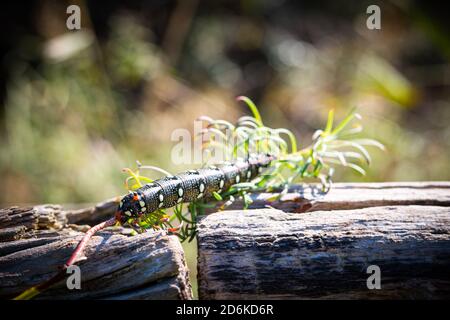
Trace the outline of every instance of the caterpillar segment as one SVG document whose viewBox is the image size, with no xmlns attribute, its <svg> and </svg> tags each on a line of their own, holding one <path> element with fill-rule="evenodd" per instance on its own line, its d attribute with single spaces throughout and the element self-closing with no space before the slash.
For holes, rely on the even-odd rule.
<svg viewBox="0 0 450 320">
<path fill-rule="evenodd" d="M 175 176 L 167 176 L 146 185 L 123 197 L 119 205 L 116 215 L 116 219 L 121 223 L 125 223 L 131 218 L 136 219 L 143 215 L 151 213 L 159 209 L 169 208 L 181 203 L 188 203 L 202 199 L 210 199 L 214 192 L 221 193 L 226 191 L 233 185 L 238 183 L 251 181 L 259 175 L 265 168 L 269 166 L 274 157 L 270 155 L 252 155 L 245 160 L 238 160 L 232 163 L 224 163 L 218 166 L 212 166 L 196 170 L 190 170 L 179 174 Z"/>
<path fill-rule="evenodd" d="M 190 170 L 179 175 L 179 176 L 183 183 L 183 202 L 192 202 L 203 197 L 206 186 L 207 180 L 205 176 L 201 174 L 200 170 Z"/>
</svg>

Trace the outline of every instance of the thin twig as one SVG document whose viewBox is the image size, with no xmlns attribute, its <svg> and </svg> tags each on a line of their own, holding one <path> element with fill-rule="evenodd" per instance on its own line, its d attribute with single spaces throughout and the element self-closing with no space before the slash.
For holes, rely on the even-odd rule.
<svg viewBox="0 0 450 320">
<path fill-rule="evenodd" d="M 64 265 L 60 269 L 60 271 L 48 280 L 38 285 L 32 287 L 26 290 L 18 296 L 13 299 L 16 300 L 27 300 L 32 298 L 49 288 L 53 285 L 57 283 L 65 277 L 67 268 L 77 262 L 80 255 L 82 255 L 87 244 L 94 234 L 103 229 L 110 226 L 113 226 L 117 221 L 115 217 L 98 224 L 90 228 L 83 237 L 70 257 Z"/>
</svg>

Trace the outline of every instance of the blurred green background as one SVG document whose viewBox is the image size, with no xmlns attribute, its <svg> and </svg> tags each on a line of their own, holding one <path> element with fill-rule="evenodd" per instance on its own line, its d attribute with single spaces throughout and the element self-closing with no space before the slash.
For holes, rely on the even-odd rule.
<svg viewBox="0 0 450 320">
<path fill-rule="evenodd" d="M 69 203 L 97 201 L 124 193 L 122 168 L 135 165 L 135 159 L 176 172 L 185 169 L 170 164 L 171 134 L 175 128 L 192 128 L 194 119 L 201 115 L 233 120 L 248 111 L 233 98 L 241 94 L 247 95 L 257 102 L 267 123 L 274 127 L 284 126 L 294 131 L 306 146 L 313 131 L 324 126 L 328 110 L 334 108 L 339 118 L 355 105 L 362 116 L 367 135 L 384 143 L 388 152 L 374 152 L 374 162 L 365 178 L 346 169 L 337 171 L 336 181 L 449 180 L 450 103 L 449 99 L 450 71 L 449 59 L 450 47 L 449 33 L 438 6 L 421 7 L 413 1 L 388 1 L 380 3 L 382 30 L 366 29 L 366 7 L 373 2 L 355 1 L 329 1 L 309 2 L 287 1 L 188 1 L 133 1 L 127 4 L 117 1 L 107 3 L 50 1 L 8 3 L 3 11 L 2 67 L 3 101 L 1 109 L 0 204 L 48 202 Z M 81 31 L 68 31 L 66 27 L 66 7 L 75 2 L 81 7 Z"/>
<path fill-rule="evenodd" d="M 194 119 L 202 115 L 233 121 L 248 111 L 233 99 L 238 95 L 247 95 L 257 103 L 267 124 L 273 127 L 287 127 L 296 133 L 303 146 L 307 145 L 314 130 L 324 126 L 329 108 L 334 108 L 339 119 L 356 106 L 363 119 L 366 135 L 385 144 L 387 152 L 373 151 L 373 163 L 366 176 L 361 176 L 348 169 L 337 170 L 334 181 L 378 181 L 449 180 L 450 130 L 450 44 L 447 12 L 440 2 L 394 1 L 208 1 L 193 0 L 173 1 L 19 1 L 2 3 L 0 20 L 3 25 L 1 38 L 0 177 L 0 206 L 28 203 L 81 203 L 99 201 L 125 193 L 123 167 L 135 167 L 135 159 L 174 172 L 186 169 L 170 163 L 171 133 L 176 128 L 192 128 Z M 75 3 L 81 7 L 81 31 L 68 31 L 66 25 L 66 7 Z M 373 3 L 381 7 L 381 30 L 368 30 L 366 8 Z"/>
</svg>

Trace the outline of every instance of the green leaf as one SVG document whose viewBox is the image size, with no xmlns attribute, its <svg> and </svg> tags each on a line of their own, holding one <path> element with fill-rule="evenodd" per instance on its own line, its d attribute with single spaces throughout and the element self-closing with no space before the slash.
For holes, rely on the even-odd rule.
<svg viewBox="0 0 450 320">
<path fill-rule="evenodd" d="M 263 126 L 263 124 L 261 116 L 255 104 L 247 97 L 243 96 L 240 96 L 236 98 L 238 99 L 236 100 L 245 102 L 251 111 L 256 120 L 258 125 L 261 126 Z"/>
<path fill-rule="evenodd" d="M 355 139 L 353 140 L 348 140 L 355 143 L 356 143 L 360 145 L 373 146 L 378 148 L 382 150 L 385 150 L 385 146 L 383 144 L 376 140 L 372 139 Z"/>
<path fill-rule="evenodd" d="M 223 200 L 223 199 L 219 193 L 215 192 L 212 193 L 214 197 L 217 201 L 219 201 Z"/>
<path fill-rule="evenodd" d="M 331 133 L 331 135 L 336 135 L 344 129 L 348 124 L 355 116 L 354 108 L 349 115 L 345 118 L 339 124 Z"/>
<path fill-rule="evenodd" d="M 358 172 L 363 175 L 366 175 L 366 171 L 364 169 L 357 165 L 352 163 L 348 163 L 347 166 Z"/>
<path fill-rule="evenodd" d="M 331 132 L 333 124 L 334 115 L 334 111 L 335 110 L 331 109 L 328 114 L 328 117 L 326 127 L 324 132 L 327 134 L 329 134 Z"/>
<path fill-rule="evenodd" d="M 248 209 L 249 205 L 253 203 L 253 201 L 250 196 L 246 193 L 244 194 L 243 195 L 244 205 L 244 209 Z"/>
<path fill-rule="evenodd" d="M 197 209 L 198 208 L 214 208 L 215 206 L 215 204 L 199 203 L 198 201 L 196 204 Z"/>
<path fill-rule="evenodd" d="M 369 164 L 371 163 L 371 158 L 369 152 L 361 145 L 357 143 L 351 141 L 347 141 L 348 145 L 353 146 L 355 148 L 359 150 L 364 157 L 368 165 Z"/>
<path fill-rule="evenodd" d="M 213 124 L 216 128 L 217 127 L 223 126 L 231 130 L 234 130 L 235 128 L 235 126 L 229 122 L 224 120 L 215 120 Z"/>
</svg>

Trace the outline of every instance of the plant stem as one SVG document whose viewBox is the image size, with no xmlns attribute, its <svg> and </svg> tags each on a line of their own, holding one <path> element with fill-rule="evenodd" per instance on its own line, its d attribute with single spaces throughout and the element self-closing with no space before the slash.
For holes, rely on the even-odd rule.
<svg viewBox="0 0 450 320">
<path fill-rule="evenodd" d="M 67 268 L 75 263 L 83 252 L 88 242 L 94 234 L 103 229 L 110 226 L 113 226 L 117 221 L 115 217 L 98 224 L 90 228 L 83 237 L 70 257 L 65 264 L 61 267 L 60 271 L 48 280 L 38 285 L 32 287 L 26 290 L 18 296 L 13 299 L 15 300 L 27 300 L 32 298 L 49 288 L 61 280 L 65 277 Z"/>
</svg>

